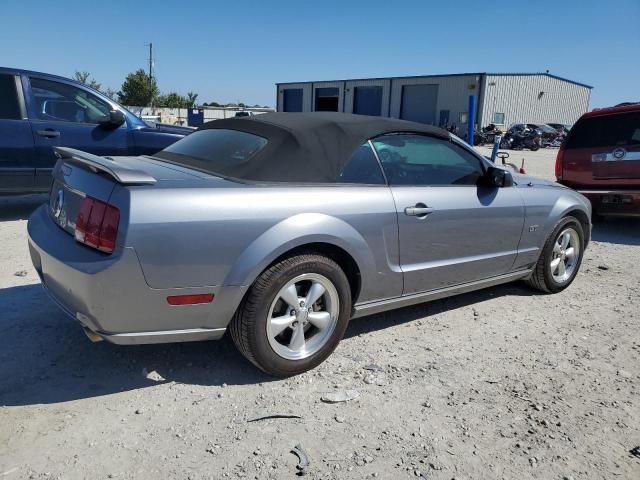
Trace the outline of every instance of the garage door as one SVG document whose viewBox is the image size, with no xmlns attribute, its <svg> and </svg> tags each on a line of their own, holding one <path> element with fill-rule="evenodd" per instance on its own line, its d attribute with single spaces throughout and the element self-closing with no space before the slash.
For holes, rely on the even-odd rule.
<svg viewBox="0 0 640 480">
<path fill-rule="evenodd" d="M 438 90 L 438 85 L 426 84 L 421 85 L 404 85 L 402 88 L 401 110 L 400 117 L 403 119 L 434 125 L 436 122 L 436 113 Z"/>
<path fill-rule="evenodd" d="M 382 98 L 383 88 L 380 86 L 360 86 L 354 88 L 354 98 L 353 113 L 358 114 L 376 116 L 381 116 Z"/>
<path fill-rule="evenodd" d="M 339 112 L 339 100 L 340 98 L 339 89 L 334 87 L 325 87 L 321 88 L 315 88 L 315 111 L 324 111 Z"/>
<path fill-rule="evenodd" d="M 283 92 L 283 112 L 302 112 L 303 108 L 303 89 L 285 89 Z"/>
</svg>

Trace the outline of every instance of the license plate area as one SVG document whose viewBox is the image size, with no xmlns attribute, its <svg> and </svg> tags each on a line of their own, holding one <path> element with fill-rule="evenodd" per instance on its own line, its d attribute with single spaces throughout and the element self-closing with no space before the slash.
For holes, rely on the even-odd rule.
<svg viewBox="0 0 640 480">
<path fill-rule="evenodd" d="M 633 199 L 630 195 L 614 194 L 607 195 L 601 195 L 601 204 L 618 205 L 629 205 L 633 203 Z"/>
</svg>

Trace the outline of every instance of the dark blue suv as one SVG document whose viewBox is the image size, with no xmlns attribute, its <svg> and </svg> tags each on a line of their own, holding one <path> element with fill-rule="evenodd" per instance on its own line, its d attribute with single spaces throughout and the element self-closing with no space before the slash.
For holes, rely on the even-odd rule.
<svg viewBox="0 0 640 480">
<path fill-rule="evenodd" d="M 157 124 L 148 124 L 111 99 L 92 89 L 70 79 L 42 73 L 0 67 L 0 193 L 24 193 L 48 191 L 51 179 L 51 172 L 56 162 L 52 146 L 67 146 L 102 156 L 153 154 L 192 132 L 191 128 Z"/>
</svg>

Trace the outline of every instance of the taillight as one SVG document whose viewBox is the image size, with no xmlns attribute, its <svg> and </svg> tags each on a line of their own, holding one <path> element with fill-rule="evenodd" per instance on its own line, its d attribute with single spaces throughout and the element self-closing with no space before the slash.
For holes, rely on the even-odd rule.
<svg viewBox="0 0 640 480">
<path fill-rule="evenodd" d="M 206 294 L 193 294 L 170 296 L 167 297 L 167 301 L 170 305 L 175 306 L 189 305 L 209 303 L 213 302 L 214 296 L 213 292 Z"/>
<path fill-rule="evenodd" d="M 563 168 L 563 164 L 564 148 L 561 146 L 558 151 L 555 164 L 555 175 L 558 181 L 563 179 L 562 178 Z"/>
<path fill-rule="evenodd" d="M 111 205 L 88 196 L 83 201 L 76 220 L 75 233 L 75 239 L 79 242 L 91 247 L 107 253 L 112 253 L 115 248 L 117 234 L 120 214 L 118 209 Z"/>
</svg>

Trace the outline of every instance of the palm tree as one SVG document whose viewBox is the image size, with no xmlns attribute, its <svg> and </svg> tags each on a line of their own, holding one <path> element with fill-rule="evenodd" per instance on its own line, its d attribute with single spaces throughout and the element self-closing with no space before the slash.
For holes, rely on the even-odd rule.
<svg viewBox="0 0 640 480">
<path fill-rule="evenodd" d="M 195 107 L 196 105 L 196 100 L 198 96 L 198 94 L 197 93 L 189 92 L 187 94 L 188 103 L 190 107 Z"/>
</svg>

